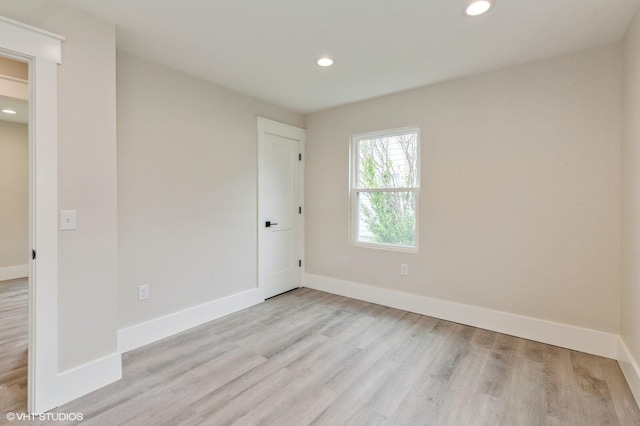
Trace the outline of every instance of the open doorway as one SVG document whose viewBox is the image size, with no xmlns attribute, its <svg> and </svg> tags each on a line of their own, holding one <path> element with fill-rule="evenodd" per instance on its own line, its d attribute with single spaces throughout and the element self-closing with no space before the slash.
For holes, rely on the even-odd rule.
<svg viewBox="0 0 640 426">
<path fill-rule="evenodd" d="M 28 355 L 29 339 L 29 195 L 29 74 L 28 63 L 0 56 L 0 354 L 0 412 L 24 412 L 27 408 Z"/>
<path fill-rule="evenodd" d="M 32 413 L 42 413 L 58 406 L 57 365 L 58 358 L 57 319 L 57 265 L 58 259 L 57 230 L 57 67 L 62 61 L 61 43 L 64 37 L 0 16 L 0 56 L 28 64 L 29 96 L 29 239 L 31 254 L 29 258 L 29 286 L 28 293 L 29 321 L 27 410 Z"/>
</svg>

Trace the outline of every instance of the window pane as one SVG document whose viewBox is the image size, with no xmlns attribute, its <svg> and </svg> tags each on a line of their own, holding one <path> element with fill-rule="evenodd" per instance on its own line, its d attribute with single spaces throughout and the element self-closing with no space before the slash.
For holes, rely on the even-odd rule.
<svg viewBox="0 0 640 426">
<path fill-rule="evenodd" d="M 411 247 L 415 247 L 415 216 L 416 194 L 412 191 L 400 191 L 396 192 L 358 192 L 358 230 L 357 241 L 364 243 L 377 243 Z"/>
<path fill-rule="evenodd" d="M 357 140 L 358 148 L 358 188 L 392 188 L 417 187 L 417 132 L 373 138 L 365 138 Z"/>
</svg>

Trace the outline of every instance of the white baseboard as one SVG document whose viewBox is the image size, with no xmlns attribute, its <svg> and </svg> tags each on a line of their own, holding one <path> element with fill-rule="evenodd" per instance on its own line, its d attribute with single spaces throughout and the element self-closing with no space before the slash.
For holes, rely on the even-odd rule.
<svg viewBox="0 0 640 426">
<path fill-rule="evenodd" d="M 4 267 L 0 268 L 0 281 L 9 280 L 28 277 L 29 273 L 29 268 L 28 264 L 26 265 L 21 265 L 8 267 Z"/>
<path fill-rule="evenodd" d="M 265 301 L 261 291 L 256 288 L 174 313 L 146 322 L 122 329 L 118 331 L 118 348 L 121 354 L 200 325 Z"/>
<path fill-rule="evenodd" d="M 303 278 L 304 286 L 310 288 L 390 307 L 489 330 L 587 353 L 618 360 L 618 336 L 608 333 L 494 310 L 375 287 L 306 273 Z"/>
<path fill-rule="evenodd" d="M 120 353 L 114 353 L 86 364 L 58 374 L 57 379 L 57 386 L 58 390 L 57 395 L 58 407 L 87 394 L 121 379 L 122 377 L 122 365 Z"/>
<path fill-rule="evenodd" d="M 640 369 L 639 365 L 632 355 L 622 338 L 618 338 L 618 362 L 638 405 L 640 406 Z"/>
</svg>

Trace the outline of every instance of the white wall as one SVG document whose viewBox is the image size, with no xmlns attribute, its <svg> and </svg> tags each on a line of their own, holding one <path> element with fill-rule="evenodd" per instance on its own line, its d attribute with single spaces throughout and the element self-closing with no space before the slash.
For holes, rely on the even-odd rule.
<svg viewBox="0 0 640 426">
<path fill-rule="evenodd" d="M 620 208 L 621 54 L 619 45 L 610 45 L 320 112 L 305 117 L 307 131 L 306 230 L 307 273 L 548 320 L 617 334 L 619 330 L 620 296 Z M 420 254 L 357 248 L 349 244 L 349 136 L 354 134 L 414 125 L 421 126 L 422 170 L 419 226 Z M 400 277 L 400 263 L 409 264 L 409 277 Z"/>
<path fill-rule="evenodd" d="M 640 360 L 640 12 L 637 12 L 624 39 L 623 46 L 623 111 L 622 166 L 622 237 L 622 264 L 623 268 L 622 289 L 621 336 L 636 364 L 636 382 L 630 381 L 637 398 L 640 402 L 640 370 L 637 370 Z M 625 373 L 631 373 L 628 368 Z M 627 374 L 628 379 L 632 375 Z"/>
<path fill-rule="evenodd" d="M 118 132 L 119 306 L 119 327 L 128 327 L 254 288 L 257 280 L 257 141 L 256 116 L 262 116 L 297 126 L 303 124 L 300 116 L 256 99 L 120 51 L 117 58 Z M 137 287 L 142 284 L 150 284 L 150 299 L 142 302 L 137 301 Z"/>
<path fill-rule="evenodd" d="M 28 203 L 28 126 L 25 124 L 0 121 L 0 269 L 8 267 L 28 265 L 29 228 Z"/>
<path fill-rule="evenodd" d="M 62 45 L 63 62 L 58 71 L 58 133 L 59 209 L 77 210 L 79 230 L 59 232 L 58 320 L 59 370 L 64 371 L 104 357 L 117 351 L 117 225 L 116 188 L 116 109 L 115 26 L 47 0 L 0 0 L 0 14 L 19 21 L 65 36 L 66 40 Z"/>
</svg>

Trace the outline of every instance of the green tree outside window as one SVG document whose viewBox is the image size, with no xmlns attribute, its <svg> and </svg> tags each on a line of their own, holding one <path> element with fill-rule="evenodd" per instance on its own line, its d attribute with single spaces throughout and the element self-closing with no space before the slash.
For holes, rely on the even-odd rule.
<svg viewBox="0 0 640 426">
<path fill-rule="evenodd" d="M 380 135 L 373 137 L 362 136 L 356 139 L 356 147 L 358 163 L 357 176 L 357 199 L 358 241 L 360 242 L 412 247 L 416 247 L 416 199 L 418 183 L 418 134 L 417 129 L 396 134 Z"/>
</svg>

